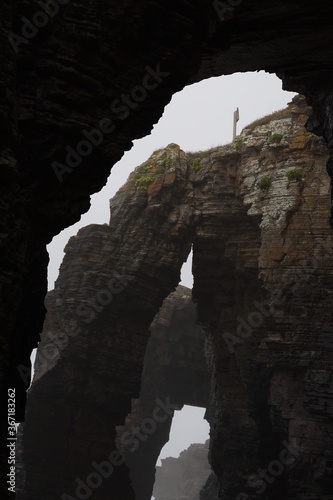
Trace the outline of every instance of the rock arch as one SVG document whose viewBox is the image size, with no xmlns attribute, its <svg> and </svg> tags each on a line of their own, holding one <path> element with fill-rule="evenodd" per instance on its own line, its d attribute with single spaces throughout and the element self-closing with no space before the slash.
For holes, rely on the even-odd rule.
<svg viewBox="0 0 333 500">
<path fill-rule="evenodd" d="M 304 131 L 304 123 L 310 111 L 302 98 L 298 97 L 289 105 L 289 111 L 242 132 L 242 152 L 237 152 L 232 145 L 216 148 L 200 155 L 186 154 L 173 144 L 154 154 L 133 173 L 111 202 L 112 216 L 109 226 L 88 226 L 70 240 L 55 289 L 47 299 L 48 314 L 39 351 L 51 340 L 59 347 L 48 367 L 41 360 L 29 399 L 24 435 L 26 475 L 22 499 L 33 499 L 48 479 L 49 497 L 75 489 L 75 477 L 89 478 L 92 461 L 100 463 L 115 445 L 116 431 L 131 409 L 131 399 L 139 397 L 140 381 L 150 324 L 163 301 L 178 284 L 180 269 L 193 243 L 194 300 L 197 305 L 198 323 L 205 332 L 205 354 L 211 376 L 207 417 L 211 427 L 210 460 L 216 477 L 209 484 L 218 484 L 220 498 L 224 500 L 253 494 L 254 483 L 258 495 L 300 500 L 305 495 L 329 495 L 330 481 L 331 384 L 330 293 L 331 246 L 332 238 L 327 217 L 329 187 L 323 169 L 328 156 L 323 141 Z M 57 477 L 40 479 L 40 448 L 33 445 L 37 419 L 42 413 L 45 436 L 52 436 L 54 447 L 59 448 L 57 416 L 47 400 L 53 392 L 64 411 L 61 417 L 65 422 L 68 456 L 56 455 L 47 447 L 43 451 L 60 472 Z M 99 497 L 133 498 L 126 467 L 115 468 L 110 480 L 98 489 Z M 277 461 L 282 453 L 287 459 L 280 473 L 265 479 L 259 471 Z M 84 418 L 76 413 L 83 397 L 89 409 Z M 75 422 L 82 435 L 72 437 L 68 418 Z M 278 144 L 268 139 L 276 129 L 282 137 Z M 260 182 L 263 175 L 270 178 L 269 188 Z M 72 409 L 68 414 L 65 410 L 70 400 Z M 289 171 L 299 174 L 290 179 Z M 89 435 L 92 442 L 82 444 Z M 320 297 L 320 307 L 314 306 Z"/>
</svg>

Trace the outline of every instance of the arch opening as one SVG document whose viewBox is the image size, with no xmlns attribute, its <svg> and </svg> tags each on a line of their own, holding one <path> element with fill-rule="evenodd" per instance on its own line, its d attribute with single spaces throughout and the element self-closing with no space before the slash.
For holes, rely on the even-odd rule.
<svg viewBox="0 0 333 500">
<path fill-rule="evenodd" d="M 161 465 L 161 460 L 169 456 L 177 458 L 181 452 L 187 449 L 192 443 L 204 443 L 209 437 L 209 425 L 205 418 L 206 408 L 196 407 L 188 405 L 184 405 L 184 407 L 180 410 L 175 411 L 172 423 L 169 440 L 162 449 L 157 462 L 157 465 Z"/>
<path fill-rule="evenodd" d="M 91 206 L 88 212 L 83 214 L 79 222 L 65 229 L 58 235 L 54 237 L 48 248 L 50 259 L 48 267 L 48 290 L 53 289 L 64 254 L 64 249 L 70 237 L 77 234 L 79 229 L 90 224 L 107 224 L 109 220 L 109 200 L 126 181 L 129 175 L 136 166 L 146 161 L 152 152 L 165 146 L 170 143 L 177 143 L 185 151 L 192 151 L 196 152 L 209 149 L 216 145 L 228 144 L 232 141 L 233 127 L 233 114 L 237 107 L 241 111 L 237 127 L 238 133 L 248 124 L 259 118 L 284 107 L 297 94 L 283 90 L 281 80 L 275 75 L 260 71 L 259 72 L 237 73 L 226 76 L 211 78 L 186 87 L 181 91 L 176 93 L 165 109 L 163 115 L 153 129 L 150 135 L 138 140 L 133 141 L 133 148 L 124 154 L 121 160 L 113 166 L 108 182 L 102 190 L 91 197 Z"/>
<path fill-rule="evenodd" d="M 204 418 L 206 409 L 185 405 L 181 410 L 175 411 L 170 432 L 169 440 L 162 449 L 157 462 L 155 482 L 152 500 L 157 500 L 161 497 L 191 495 L 193 496 L 200 491 L 200 485 L 204 485 L 211 471 L 208 461 L 209 429 L 209 424 Z M 170 492 L 170 483 L 172 489 Z"/>
<path fill-rule="evenodd" d="M 198 373 L 195 379 L 196 383 L 194 384 L 192 381 L 193 387 L 192 385 L 193 392 L 189 391 L 192 398 L 191 402 L 188 401 L 188 397 L 184 399 L 183 395 L 176 391 L 174 392 L 175 403 L 177 400 L 177 404 L 181 406 L 186 402 L 189 404 L 194 404 L 193 402 L 194 396 L 199 397 L 200 394 L 203 394 L 202 399 L 208 398 L 208 391 L 203 391 L 199 394 L 200 391 L 197 389 L 198 383 L 196 382 L 201 382 L 202 378 L 201 376 L 202 372 L 200 374 Z M 170 388 L 175 386 L 175 376 L 169 368 L 169 372 L 172 376 L 170 380 L 171 380 L 168 387 L 164 387 L 165 391 L 166 391 L 163 396 L 167 398 L 171 395 Z M 193 363 L 193 369 L 198 371 L 197 363 L 195 363 L 196 359 L 193 358 L 194 362 Z M 109 328 L 109 324 L 104 326 L 107 330 Z M 143 452 L 143 447 L 140 447 L 140 453 Z M 165 363 L 167 369 L 169 364 Z M 207 403 L 203 402 L 203 406 Z M 153 463 L 155 465 L 156 458 Z M 177 391 L 180 388 L 176 387 Z M 188 352 L 185 350 L 184 348 L 184 352 Z M 197 245 L 198 248 L 198 242 Z"/>
</svg>

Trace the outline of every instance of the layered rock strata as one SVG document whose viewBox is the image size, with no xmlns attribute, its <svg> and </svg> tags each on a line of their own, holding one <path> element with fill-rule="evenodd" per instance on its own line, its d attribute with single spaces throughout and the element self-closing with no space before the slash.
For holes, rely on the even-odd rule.
<svg viewBox="0 0 333 500">
<path fill-rule="evenodd" d="M 46 305 L 49 312 L 45 325 L 37 359 L 36 378 L 30 395 L 25 426 L 24 453 L 26 462 L 24 491 L 17 498 L 42 498 L 46 491 L 50 498 L 60 498 L 64 493 L 74 495 L 81 481 L 89 481 L 90 474 L 95 473 L 93 463 L 100 463 L 109 459 L 110 453 L 117 450 L 115 443 L 117 425 L 122 425 L 131 408 L 131 399 L 139 397 L 141 374 L 151 323 L 166 296 L 175 289 L 180 279 L 180 269 L 190 250 L 191 246 L 186 214 L 183 221 L 174 217 L 174 194 L 179 201 L 184 192 L 184 178 L 186 171 L 183 164 L 172 169 L 162 189 L 147 203 L 147 193 L 136 189 L 132 182 L 130 192 L 122 188 L 112 202 L 112 219 L 109 226 L 90 225 L 69 241 L 55 290 L 49 294 Z M 100 485 L 98 495 L 121 500 L 132 497 L 130 482 L 123 465 L 116 466 L 109 480 Z M 37 422 L 44 422 L 39 438 L 44 445 L 40 448 L 34 438 Z M 57 410 L 49 404 L 51 393 L 58 399 Z M 40 473 L 41 462 L 46 466 L 45 475 Z M 119 456 L 115 455 L 114 461 L 119 465 Z M 173 148 L 174 156 L 178 156 L 178 149 Z M 47 438 L 47 433 L 52 437 L 52 444 Z M 63 449 L 69 449 L 65 459 Z"/>
<path fill-rule="evenodd" d="M 211 264 L 204 251 L 206 237 L 194 244 L 194 296 L 197 301 L 199 320 L 209 323 L 207 357 L 213 374 L 209 418 L 211 426 L 211 463 L 220 483 L 219 498 L 236 500 L 251 498 L 332 499 L 331 457 L 332 453 L 332 376 L 331 372 L 332 348 L 330 303 L 332 266 L 332 240 L 326 210 L 329 203 L 329 183 L 319 172 L 327 157 L 321 141 L 303 131 L 301 123 L 306 120 L 307 110 L 299 101 L 299 108 L 290 107 L 291 115 L 272 116 L 271 121 L 244 130 L 241 135 L 241 154 L 235 174 L 236 190 L 240 193 L 249 218 L 260 221 L 258 239 L 247 240 L 250 231 L 238 231 L 238 238 L 229 226 L 230 240 L 225 242 L 218 266 Z"/>
<path fill-rule="evenodd" d="M 1 407 L 6 407 L 8 387 L 17 391 L 17 421 L 23 420 L 31 349 L 37 345 L 45 314 L 43 302 L 46 292 L 46 268 L 48 259 L 45 246 L 60 230 L 78 220 L 89 207 L 89 196 L 104 184 L 112 166 L 131 145 L 131 141 L 148 133 L 161 115 L 172 94 L 189 84 L 212 76 L 264 69 L 280 76 L 286 88 L 304 93 L 315 110 L 308 129 L 324 137 L 331 151 L 333 146 L 332 107 L 332 3 L 328 0 L 319 3 L 277 0 L 269 3 L 253 0 L 220 2 L 152 1 L 100 2 L 93 0 L 84 3 L 57 1 L 46 2 L 19 0 L 1 5 L 0 46 L 1 82 L 0 86 L 1 164 L 0 250 L 1 254 L 1 352 L 0 395 Z M 98 129 L 98 147 L 92 147 L 92 154 L 72 157 L 67 147 L 78 149 L 80 144 L 93 129 Z M 0 422 L 1 465 L 7 464 L 7 420 L 2 414 Z M 10 497 L 1 479 L 1 495 Z M 54 162 L 60 163 L 60 176 L 55 174 Z M 326 168 L 332 178 L 332 158 Z"/>
<path fill-rule="evenodd" d="M 319 3 L 275 0 L 267 4 L 258 0 L 197 2 L 158 0 L 117 2 L 113 0 L 79 2 L 51 0 L 46 2 L 19 0 L 1 4 L 0 49 L 1 81 L 0 85 L 1 167 L 0 245 L 1 259 L 1 317 L 3 321 L 1 332 L 1 406 L 5 406 L 8 386 L 17 389 L 17 421 L 24 419 L 25 389 L 30 385 L 27 373 L 22 377 L 22 369 L 29 366 L 31 350 L 37 345 L 45 314 L 43 303 L 46 290 L 47 243 L 64 228 L 76 222 L 89 207 L 89 196 L 104 185 L 112 166 L 132 144 L 133 140 L 148 134 L 174 93 L 189 84 L 209 77 L 262 69 L 279 75 L 288 89 L 303 92 L 314 107 L 314 116 L 309 125 L 313 131 L 324 136 L 331 150 L 333 146 L 332 121 L 332 19 L 333 7 L 330 0 L 323 0 Z M 1 417 L 1 448 L 4 449 L 7 433 L 7 422 Z M 327 169 L 332 174 L 331 160 Z"/>
<path fill-rule="evenodd" d="M 75 492 L 75 477 L 86 479 L 91 472 L 91 463 L 102 461 L 115 443 L 117 426 L 122 425 L 131 409 L 131 399 L 139 397 L 140 383 L 150 324 L 163 301 L 178 284 L 181 266 L 193 245 L 194 299 L 197 305 L 198 323 L 205 334 L 205 354 L 211 376 L 208 416 L 211 428 L 210 461 L 214 474 L 204 490 L 223 500 L 254 498 L 297 500 L 332 499 L 332 331 L 330 299 L 332 292 L 332 237 L 328 218 L 329 184 L 324 168 L 328 156 L 324 141 L 305 131 L 304 125 L 311 112 L 301 97 L 296 97 L 287 109 L 257 122 L 244 130 L 235 144 L 219 147 L 204 153 L 186 154 L 175 144 L 156 152 L 132 174 L 111 202 L 112 215 L 109 226 L 88 226 L 69 242 L 55 290 L 49 294 L 46 304 L 48 314 L 39 351 L 36 379 L 31 389 L 23 438 L 23 457 L 26 477 L 21 498 L 38 499 L 42 490 L 51 499 L 62 491 Z M 127 468 L 115 468 L 111 477 L 98 491 L 99 498 L 133 498 Z M 36 433 L 42 432 L 44 446 L 37 446 Z M 57 482 L 47 475 L 47 468 L 57 472 Z M 77 414 L 83 399 L 87 413 Z M 55 407 L 63 409 L 61 426 Z M 170 367 L 177 357 L 170 352 Z M 39 459 L 47 453 L 46 464 Z M 71 411 L 65 410 L 71 400 Z"/>
</svg>

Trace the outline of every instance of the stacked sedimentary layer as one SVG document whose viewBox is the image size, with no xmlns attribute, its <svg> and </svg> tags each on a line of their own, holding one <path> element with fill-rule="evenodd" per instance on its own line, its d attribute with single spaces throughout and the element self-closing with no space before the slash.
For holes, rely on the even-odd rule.
<svg viewBox="0 0 333 500">
<path fill-rule="evenodd" d="M 332 422 L 332 321 L 331 317 L 332 237 L 327 216 L 329 201 L 329 182 L 320 171 L 326 160 L 326 152 L 321 141 L 305 132 L 301 125 L 306 120 L 307 108 L 296 98 L 289 109 L 290 115 L 282 113 L 265 123 L 244 130 L 237 145 L 240 155 L 234 177 L 235 193 L 239 193 L 248 218 L 258 222 L 255 229 L 231 222 L 236 217 L 224 219 L 228 234 L 213 266 L 207 254 L 207 238 L 204 231 L 194 243 L 194 295 L 197 301 L 200 321 L 208 323 L 207 359 L 213 372 L 209 419 L 211 426 L 211 461 L 215 473 L 221 480 L 220 494 L 222 499 L 271 498 L 306 499 L 331 498 Z"/>
<path fill-rule="evenodd" d="M 1 319 L 1 397 L 7 385 L 17 387 L 17 419 L 24 419 L 25 390 L 30 380 L 21 377 L 17 367 L 29 365 L 31 350 L 37 345 L 45 314 L 43 302 L 47 287 L 47 255 L 45 245 L 62 229 L 76 222 L 89 207 L 89 196 L 104 186 L 112 166 L 131 145 L 133 140 L 148 134 L 174 93 L 189 84 L 209 77 L 262 69 L 279 75 L 287 88 L 306 93 L 314 106 L 317 115 L 311 127 L 331 141 L 332 50 L 332 1 L 322 0 L 319 8 L 315 3 L 277 0 L 267 3 L 256 0 L 222 2 L 151 0 L 129 0 L 125 2 L 90 0 L 79 3 L 63 0 L 46 2 L 19 0 L 14 3 L 4 1 L 0 7 L 0 64 L 1 190 L 0 223 Z M 4 438 L 6 424 L 1 420 L 1 445 Z"/>
<path fill-rule="evenodd" d="M 39 350 L 34 388 L 31 392 L 25 427 L 26 441 L 24 445 L 26 465 L 23 498 L 41 498 L 45 489 L 51 497 L 57 498 L 65 492 L 74 496 L 82 480 L 85 485 L 94 471 L 93 462 L 100 463 L 109 457 L 110 451 L 115 450 L 116 427 L 122 425 L 131 408 L 131 399 L 139 397 L 142 366 L 150 333 L 148 328 L 164 300 L 176 287 L 180 279 L 180 269 L 191 248 L 190 228 L 185 214 L 183 221 L 175 219 L 175 210 L 184 194 L 187 167 L 184 163 L 179 167 L 172 167 L 159 193 L 148 203 L 146 191 L 138 190 L 131 180 L 129 190 L 122 188 L 112 202 L 112 218 L 110 226 L 90 226 L 81 230 L 77 237 L 72 238 L 66 248 L 66 256 L 54 291 L 49 295 L 46 305 L 49 312 Z M 117 499 L 132 498 L 130 482 L 124 465 L 116 468 L 112 476 L 99 487 L 98 494 Z M 41 448 L 34 437 L 38 420 L 44 423 L 40 435 Z M 173 158 L 178 158 L 179 148 L 170 148 Z M 52 393 L 58 401 L 55 407 L 49 404 Z M 40 466 L 43 462 L 47 470 L 41 477 Z M 46 438 L 49 433 L 52 443 Z M 184 210 L 190 213 L 190 206 Z"/>
<path fill-rule="evenodd" d="M 16 388 L 16 418 L 23 421 L 31 350 L 37 345 L 45 316 L 44 301 L 47 288 L 47 243 L 64 228 L 76 222 L 89 207 L 90 195 L 100 190 L 106 181 L 112 166 L 132 145 L 132 141 L 149 133 L 173 95 L 187 85 L 210 77 L 248 71 L 263 70 L 278 74 L 287 89 L 304 93 L 313 107 L 314 116 L 309 125 L 313 131 L 325 137 L 331 149 L 333 145 L 332 120 L 332 20 L 333 6 L 331 0 L 318 2 L 241 0 L 211 1 L 129 0 L 125 2 L 92 0 L 81 2 L 62 0 L 19 0 L 0 4 L 0 148 L 0 281 L 1 289 L 0 314 L 2 322 L 0 342 L 0 405 L 5 408 L 8 388 Z M 0 415 L 0 463 L 7 467 L 7 419 Z M 5 481 L 1 478 L 0 495 L 9 497 Z M 331 160 L 327 169 L 333 175 Z"/>
<path fill-rule="evenodd" d="M 25 479 L 20 499 L 58 498 L 64 491 L 73 495 L 78 487 L 89 489 L 100 498 L 134 499 L 127 469 L 118 455 L 110 457 L 110 452 L 116 444 L 116 427 L 123 425 L 130 410 L 132 398 L 138 399 L 150 324 L 164 300 L 175 288 L 179 281 L 181 267 L 193 244 L 194 299 L 197 305 L 198 323 L 205 334 L 205 355 L 210 373 L 208 416 L 211 428 L 210 462 L 214 472 L 204 491 L 223 500 L 254 498 L 300 500 L 331 499 L 332 427 L 332 329 L 331 311 L 333 239 L 328 219 L 329 181 L 324 169 L 328 154 L 323 140 L 306 132 L 304 126 L 310 111 L 302 98 L 296 97 L 288 108 L 245 129 L 235 143 L 198 154 L 187 154 L 174 144 L 154 153 L 145 163 L 139 166 L 112 200 L 110 226 L 88 226 L 70 240 L 55 289 L 47 298 L 48 315 L 39 349 L 36 379 L 30 391 L 22 444 Z M 97 487 L 90 475 L 106 458 L 113 461 L 113 473 Z M 169 349 L 166 357 L 158 344 L 155 353 L 165 367 L 190 363 Z M 169 407 L 162 402 L 154 416 L 171 416 Z M 184 404 L 180 392 L 170 404 Z M 172 378 L 172 370 L 165 370 L 165 378 Z"/>
</svg>

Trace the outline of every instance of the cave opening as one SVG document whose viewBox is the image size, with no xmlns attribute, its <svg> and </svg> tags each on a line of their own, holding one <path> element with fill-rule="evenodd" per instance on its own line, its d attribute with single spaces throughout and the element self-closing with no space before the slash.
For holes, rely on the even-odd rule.
<svg viewBox="0 0 333 500">
<path fill-rule="evenodd" d="M 191 289 L 193 288 L 193 284 L 194 280 L 192 269 L 193 251 L 193 246 L 192 244 L 191 250 L 186 261 L 183 265 L 181 271 L 181 279 L 180 284 L 181 284 Z"/>
<path fill-rule="evenodd" d="M 209 423 L 204 419 L 206 410 L 203 408 L 184 405 L 184 407 L 180 410 L 175 411 L 170 432 L 169 440 L 162 449 L 156 465 L 161 465 L 161 460 L 171 456 L 177 458 L 181 452 L 187 449 L 192 443 L 200 443 L 204 444 L 209 438 Z"/>
<path fill-rule="evenodd" d="M 217 145 L 229 144 L 232 140 L 234 111 L 239 107 L 240 119 L 237 125 L 238 134 L 248 124 L 259 118 L 285 107 L 296 94 L 282 90 L 281 80 L 274 74 L 259 72 L 236 73 L 231 75 L 211 78 L 186 87 L 175 95 L 166 107 L 162 116 L 149 135 L 137 140 L 133 141 L 133 147 L 123 155 L 122 159 L 113 167 L 107 183 L 103 189 L 91 197 L 91 206 L 88 212 L 83 214 L 79 222 L 65 229 L 52 240 L 48 247 L 50 259 L 48 267 L 48 290 L 53 289 L 64 254 L 64 249 L 70 237 L 76 235 L 79 229 L 90 224 L 107 224 L 110 218 L 109 201 L 124 183 L 135 167 L 145 162 L 152 152 L 173 143 L 178 144 L 182 150 L 195 152 L 207 150 Z"/>
<path fill-rule="evenodd" d="M 169 142 L 179 142 L 181 147 L 186 150 L 190 149 L 196 151 L 201 148 L 208 148 L 216 142 L 220 144 L 224 142 L 228 143 L 232 134 L 232 112 L 228 113 L 232 109 L 238 107 L 240 108 L 241 118 L 243 108 L 239 101 L 240 97 L 240 92 L 234 94 L 234 101 L 225 98 L 229 96 L 227 92 L 224 92 L 219 89 L 219 93 L 215 95 L 214 99 L 209 104 L 207 103 L 208 95 L 212 95 L 207 88 L 204 92 L 205 97 L 204 102 L 204 107 L 206 111 L 214 108 L 218 108 L 216 105 L 216 100 L 231 102 L 230 110 L 218 111 L 215 125 L 212 124 L 212 130 L 217 131 L 219 139 L 215 141 L 215 139 L 210 135 L 206 136 L 205 140 L 210 142 L 205 143 L 198 140 L 198 137 L 195 133 L 198 129 L 203 136 L 203 129 L 207 129 L 207 122 L 208 118 L 199 116 L 199 111 L 195 121 L 193 118 L 193 109 L 196 101 L 200 100 L 197 95 L 195 99 L 191 97 L 190 101 L 194 103 L 191 109 L 191 114 L 189 110 L 187 115 L 191 116 L 191 125 L 188 125 L 189 130 L 189 134 L 194 140 L 192 146 L 185 140 L 182 142 L 181 136 L 177 137 L 175 125 L 169 126 L 170 130 L 169 129 L 170 136 L 166 135 L 164 145 Z M 126 175 L 124 177 L 120 182 L 120 186 L 124 182 L 128 174 L 133 168 L 134 166 L 139 165 L 141 161 L 145 161 L 147 157 L 155 147 L 149 142 L 153 136 L 153 134 L 141 141 L 138 141 L 129 153 L 125 155 L 122 161 L 126 159 L 125 163 L 120 162 L 113 170 L 113 173 L 110 179 L 110 185 L 108 184 L 101 193 L 93 197 L 92 209 L 81 220 L 78 224 L 68 229 L 61 235 L 63 238 L 63 243 L 66 243 L 69 236 L 76 233 L 80 227 L 85 226 L 90 223 L 107 223 L 109 216 L 109 199 L 112 194 L 112 190 L 117 190 L 119 186 L 115 180 L 114 176 L 117 176 L 117 169 L 121 169 L 122 173 Z M 166 392 L 161 399 L 169 397 L 173 388 L 176 388 L 174 395 L 180 407 L 185 403 L 189 404 L 193 404 L 192 411 L 194 406 L 193 401 L 196 398 L 208 399 L 209 390 L 199 392 L 198 387 L 202 381 L 201 375 L 203 371 L 199 374 L 197 359 L 193 356 L 193 371 L 197 371 L 197 375 L 192 384 L 192 391 L 188 391 L 185 399 L 179 391 L 179 387 L 177 387 L 177 378 L 175 374 L 174 365 L 169 366 L 169 360 L 175 361 L 175 357 L 173 353 L 168 359 L 165 359 L 165 369 L 171 376 L 171 381 L 169 386 L 164 388 Z M 258 111 L 258 107 L 251 105 L 254 113 L 250 120 L 243 117 L 245 123 L 254 119 L 261 115 L 266 114 L 271 110 L 283 107 L 283 103 L 278 105 L 274 101 L 273 108 L 267 109 L 267 106 L 264 111 Z M 62 258 L 62 255 L 59 249 L 64 247 L 58 242 L 53 242 L 55 245 L 54 253 L 57 253 L 60 257 L 60 262 Z M 222 116 L 226 119 L 227 127 L 227 132 L 223 135 L 221 127 Z M 194 351 L 190 331 L 186 339 L 187 345 L 185 342 L 184 346 L 191 346 Z M 191 92 L 200 88 L 202 84 L 198 84 L 188 88 Z M 188 283 L 184 283 L 190 288 L 192 288 L 193 277 L 190 274 Z M 139 449 L 139 453 L 143 454 L 146 450 L 143 444 Z M 218 79 L 212 79 L 202 83 L 208 84 L 210 81 L 216 84 Z M 197 428 L 194 432 L 195 437 L 190 440 L 197 442 Z M 291 99 L 291 95 L 284 92 L 286 101 Z M 191 253 L 188 260 L 187 266 L 191 266 L 192 256 Z M 199 405 L 207 405 L 207 401 L 199 401 L 198 403 L 195 401 Z M 179 115 L 180 111 L 178 107 L 175 117 L 179 120 Z M 57 267 L 53 261 L 52 263 L 52 251 L 51 253 L 51 267 Z M 264 81 L 267 76 L 271 79 L 271 75 L 263 74 L 260 76 L 264 76 Z M 156 131 L 161 125 L 162 121 L 161 119 L 156 127 Z M 180 122 L 180 130 L 184 129 L 184 124 Z M 126 174 L 126 161 L 130 169 Z M 185 318 L 186 314 L 181 314 L 181 322 Z M 188 422 L 194 422 L 193 418 L 189 416 Z M 164 437 L 164 432 L 161 431 L 161 442 Z M 261 94 L 263 92 L 258 83 L 257 87 L 260 91 Z M 157 146 L 161 146 L 160 138 L 158 140 Z M 141 144 L 139 149 L 135 149 L 137 144 Z M 184 347 L 184 353 L 188 354 L 188 350 Z M 251 79 L 258 75 L 250 74 Z M 52 277 L 50 280 L 50 288 L 52 288 Z M 182 367 L 180 362 L 178 373 Z M 280 80 L 277 80 L 279 86 L 281 86 Z M 178 93 L 175 98 L 175 100 L 179 98 Z M 188 382 L 190 377 L 184 379 Z M 106 331 L 110 326 L 105 326 Z M 181 356 L 179 356 L 179 361 L 182 361 Z M 140 149 L 141 149 L 142 156 L 140 156 Z M 159 380 L 157 376 L 154 380 Z M 259 102 L 262 104 L 263 99 Z M 241 78 L 245 78 L 243 74 Z M 202 128 L 200 130 L 199 123 Z M 241 125 L 240 123 L 239 129 L 241 129 Z M 48 250 L 52 250 L 50 246 Z M 167 109 L 164 113 L 167 114 Z M 203 421 L 202 416 L 200 421 Z M 100 196 L 103 194 L 104 198 Z M 171 354 L 172 349 L 170 349 Z M 155 464 L 156 460 L 153 463 Z"/>
<path fill-rule="evenodd" d="M 193 261 L 195 278 L 193 297 L 197 306 L 197 324 L 204 332 L 205 350 L 191 347 L 191 368 L 197 375 L 190 388 L 180 393 L 178 373 L 186 373 L 191 334 L 189 328 L 180 353 L 175 341 L 162 360 L 171 380 L 158 395 L 152 390 L 141 422 L 132 421 L 134 437 L 128 445 L 139 449 L 141 465 L 149 434 L 162 441 L 171 416 L 169 404 L 206 407 L 211 427 L 210 458 L 215 477 L 211 498 L 260 496 L 273 500 L 268 485 L 273 485 L 275 497 L 290 499 L 330 495 L 329 453 L 331 449 L 330 395 L 331 271 L 332 236 L 328 223 L 329 189 L 325 166 L 332 179 L 332 159 L 331 22 L 332 4 L 324 1 L 320 10 L 313 4 L 228 1 L 223 10 L 209 3 L 127 2 L 119 8 L 115 2 L 89 2 L 80 10 L 75 2 L 49 16 L 22 1 L 4 8 L 2 61 L 6 70 L 1 97 L 4 177 L 3 218 L 3 280 L 5 326 L 1 346 L 4 382 L 17 389 L 17 419 L 24 419 L 25 389 L 18 363 L 29 364 L 30 353 L 42 331 L 41 354 L 47 342 L 56 344 L 60 358 L 36 366 L 36 382 L 29 390 L 22 460 L 25 484 L 18 484 L 18 499 L 111 497 L 115 500 L 136 500 L 128 469 L 116 446 L 116 428 L 126 422 L 132 404 L 140 402 L 140 380 L 150 323 L 179 282 L 179 271 L 194 241 Z M 55 293 L 46 296 L 47 317 L 44 326 L 47 258 L 45 246 L 54 235 L 75 222 L 89 207 L 89 198 L 105 184 L 111 168 L 132 145 L 132 141 L 150 133 L 174 93 L 186 85 L 210 76 L 264 68 L 279 75 L 285 87 L 305 94 L 314 111 L 298 96 L 290 107 L 290 125 L 274 123 L 257 135 L 245 132 L 232 144 L 232 115 L 240 109 L 239 131 L 245 123 L 282 106 L 276 104 L 277 91 L 266 108 L 266 83 L 256 83 L 256 98 L 247 80 L 236 86 L 234 76 L 228 78 L 234 88 L 218 88 L 216 94 L 196 83 L 188 89 L 205 89 L 183 113 L 177 104 L 179 128 L 193 141 L 194 147 L 176 136 L 173 124 L 166 127 L 169 134 L 155 145 L 145 142 L 141 159 L 137 150 L 127 161 L 140 167 L 154 148 L 179 143 L 179 162 L 164 170 L 160 198 L 137 192 L 133 174 L 112 228 L 108 227 L 110 188 L 105 186 L 105 200 L 94 194 L 95 215 L 93 210 L 64 236 L 64 243 L 84 225 L 80 236 L 72 239 Z M 128 269 L 138 254 L 137 265 L 131 265 L 132 288 L 125 286 L 110 308 L 112 270 Z M 47 29 L 43 26 L 21 47 L 14 47 L 13 39 L 22 27 L 22 13 L 34 21 L 45 17 Z M 199 392 L 200 377 L 196 353 L 205 351 L 210 389 Z M 248 495 L 234 489 L 252 477 L 259 492 Z M 125 112 L 112 123 L 115 105 L 135 97 Z M 69 167 L 73 145 L 80 152 L 79 165 Z M 221 144 L 228 142 L 223 152 L 200 151 L 216 143 Z M 61 262 L 63 243 L 55 241 L 57 256 Z M 117 133 L 101 144 L 111 125 Z M 246 105 L 254 111 L 254 117 L 244 120 Z M 270 475 L 263 479 L 258 466 L 267 468 Z M 63 167 L 68 181 L 60 185 Z M 8 429 L 3 418 L 3 444 Z M 226 136 L 222 130 L 223 118 L 228 123 Z M 180 294 L 190 302 L 190 290 Z M 58 267 L 51 257 L 50 272 Z M 110 182 L 115 188 L 116 167 Z M 277 491 L 285 477 L 289 483 Z M 200 115 L 200 104 L 207 114 Z"/>
<path fill-rule="evenodd" d="M 169 440 L 162 449 L 157 462 L 155 484 L 152 499 L 158 500 L 163 497 L 168 498 L 174 495 L 175 498 L 179 496 L 200 493 L 196 491 L 197 485 L 200 488 L 204 485 L 211 471 L 208 463 L 209 431 L 209 424 L 204 418 L 206 409 L 187 405 L 184 405 L 183 409 L 175 411 L 170 432 Z"/>
</svg>

